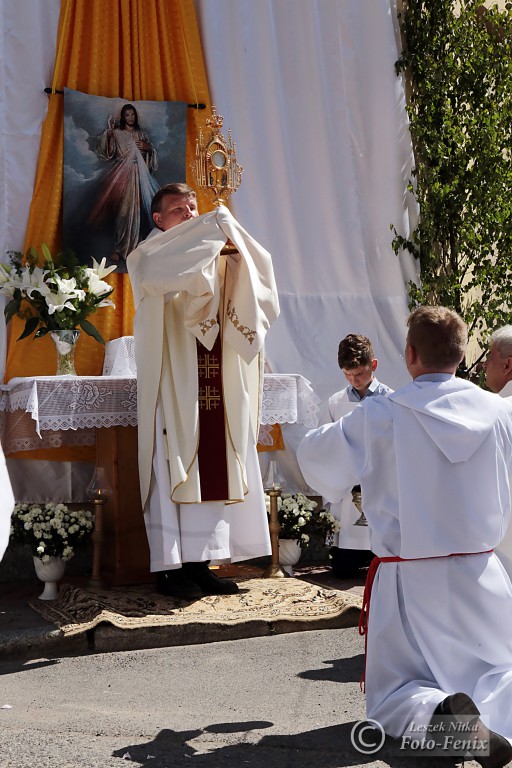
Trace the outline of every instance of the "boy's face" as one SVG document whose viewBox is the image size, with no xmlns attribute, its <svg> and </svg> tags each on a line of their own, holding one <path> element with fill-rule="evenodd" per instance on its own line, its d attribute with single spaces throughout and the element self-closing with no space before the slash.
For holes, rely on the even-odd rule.
<svg viewBox="0 0 512 768">
<path fill-rule="evenodd" d="M 343 368 L 342 370 L 347 380 L 352 387 L 359 392 L 361 391 L 365 392 L 373 379 L 374 372 L 377 366 L 377 360 L 373 359 L 371 363 L 350 368 Z"/>
</svg>

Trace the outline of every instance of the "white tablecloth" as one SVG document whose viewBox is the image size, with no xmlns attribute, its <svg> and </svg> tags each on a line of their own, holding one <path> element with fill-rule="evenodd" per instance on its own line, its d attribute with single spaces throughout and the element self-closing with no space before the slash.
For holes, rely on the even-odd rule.
<svg viewBox="0 0 512 768">
<path fill-rule="evenodd" d="M 123 377 L 135 377 L 137 373 L 135 359 L 134 336 L 125 336 L 106 342 L 105 347 L 105 356 L 102 374 L 104 375 Z"/>
<path fill-rule="evenodd" d="M 96 428 L 119 426 L 135 426 L 137 422 L 137 394 L 136 377 L 104 376 L 91 377 L 29 377 L 12 379 L 8 384 L 0 386 L 0 436 L 5 453 L 71 445 L 94 445 Z M 264 381 L 261 420 L 262 425 L 261 440 L 269 439 L 264 427 L 274 424 L 301 423 L 309 427 L 316 426 L 319 400 L 307 380 L 297 374 L 265 374 Z"/>
</svg>

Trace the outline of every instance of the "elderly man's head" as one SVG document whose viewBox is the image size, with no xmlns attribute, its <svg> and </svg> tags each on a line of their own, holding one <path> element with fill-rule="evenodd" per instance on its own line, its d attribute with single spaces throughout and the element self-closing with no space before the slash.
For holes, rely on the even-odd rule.
<svg viewBox="0 0 512 768">
<path fill-rule="evenodd" d="M 495 331 L 491 336 L 489 342 L 489 352 L 486 360 L 484 366 L 486 373 L 486 381 L 488 388 L 497 393 L 503 389 L 508 381 L 512 380 L 512 325 L 506 325 Z"/>
</svg>

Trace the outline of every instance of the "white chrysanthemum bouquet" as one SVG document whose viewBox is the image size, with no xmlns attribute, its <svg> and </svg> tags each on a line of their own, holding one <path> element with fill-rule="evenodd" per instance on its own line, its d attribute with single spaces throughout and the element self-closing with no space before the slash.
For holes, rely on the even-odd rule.
<svg viewBox="0 0 512 768">
<path fill-rule="evenodd" d="M 18 340 L 28 337 L 35 332 L 35 339 L 54 331 L 81 329 L 101 343 L 105 343 L 97 330 L 86 318 L 100 307 L 115 306 L 108 298 L 114 289 L 104 279 L 116 266 L 106 267 L 104 258 L 99 265 L 93 258 L 93 267 L 86 267 L 80 264 L 74 254 L 69 251 L 59 254 L 54 261 L 47 246 L 42 244 L 43 260 L 41 267 L 35 250 L 31 248 L 24 258 L 21 252 L 9 251 L 10 264 L 0 263 L 0 294 L 10 298 L 4 310 L 6 322 L 16 315 L 25 320 L 25 328 Z"/>
<path fill-rule="evenodd" d="M 312 537 L 323 539 L 339 530 L 339 524 L 331 513 L 323 508 L 319 509 L 317 503 L 301 493 L 294 494 L 284 493 L 278 499 L 278 516 L 280 527 L 279 538 L 296 540 L 302 547 L 306 547 L 310 544 Z M 265 494 L 267 513 L 270 514 L 270 497 Z"/>
<path fill-rule="evenodd" d="M 85 543 L 92 533 L 94 528 L 94 517 L 91 511 L 85 510 L 70 510 L 65 504 L 41 503 L 16 503 L 11 519 L 11 540 L 29 544 L 32 555 L 46 562 L 52 557 L 60 557 L 64 560 L 70 560 L 75 554 L 77 545 Z"/>
</svg>

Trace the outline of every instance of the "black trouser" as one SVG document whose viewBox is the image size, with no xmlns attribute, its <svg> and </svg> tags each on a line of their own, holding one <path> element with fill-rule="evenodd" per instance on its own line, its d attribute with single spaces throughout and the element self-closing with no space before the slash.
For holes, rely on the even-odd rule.
<svg viewBox="0 0 512 768">
<path fill-rule="evenodd" d="M 347 549 L 336 547 L 332 547 L 329 551 L 330 559 L 333 575 L 339 578 L 351 578 L 359 574 L 360 569 L 368 567 L 375 554 L 369 550 Z"/>
</svg>

